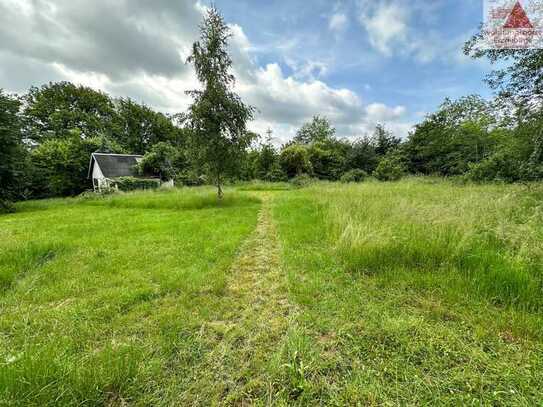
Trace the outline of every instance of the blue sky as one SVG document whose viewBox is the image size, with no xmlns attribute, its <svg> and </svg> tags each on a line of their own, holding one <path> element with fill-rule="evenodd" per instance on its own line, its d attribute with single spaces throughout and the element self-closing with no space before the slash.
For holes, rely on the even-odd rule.
<svg viewBox="0 0 543 407">
<path fill-rule="evenodd" d="M 301 124 L 317 114 L 327 116 L 337 128 L 339 136 L 354 137 L 366 134 L 378 123 L 383 123 L 399 136 L 405 137 L 414 123 L 433 110 L 447 97 L 455 98 L 473 93 L 491 96 L 482 79 L 491 68 L 486 61 L 475 61 L 462 54 L 463 43 L 477 30 L 482 20 L 483 4 L 478 0 L 407 0 L 293 1 L 217 0 L 216 4 L 232 29 L 231 47 L 238 91 L 244 100 L 258 108 L 258 113 L 250 128 L 262 133 L 269 127 L 273 129 L 279 143 L 290 139 Z M 30 86 L 58 80 L 69 80 L 103 90 L 115 96 L 128 96 L 166 112 L 184 111 L 190 102 L 184 91 L 198 86 L 191 68 L 184 61 L 198 35 L 197 26 L 209 3 L 195 0 L 26 0 L 0 0 L 0 87 L 15 92 L 25 92 Z"/>
<path fill-rule="evenodd" d="M 259 65 L 278 62 L 286 75 L 296 75 L 292 65 L 299 66 L 313 62 L 317 64 L 313 72 L 314 77 L 334 87 L 352 89 L 366 101 L 406 106 L 411 114 L 433 111 L 446 96 L 454 98 L 471 93 L 490 94 L 482 80 L 490 68 L 488 64 L 465 57 L 462 52 L 463 42 L 476 32 L 482 20 L 482 2 L 470 0 L 384 1 L 275 1 L 263 2 L 257 8 L 251 0 L 223 1 L 216 2 L 229 22 L 239 24 L 253 45 L 255 58 Z M 389 29 L 371 24 L 371 18 L 379 14 L 379 9 L 396 11 L 380 11 L 384 22 L 390 17 Z"/>
</svg>

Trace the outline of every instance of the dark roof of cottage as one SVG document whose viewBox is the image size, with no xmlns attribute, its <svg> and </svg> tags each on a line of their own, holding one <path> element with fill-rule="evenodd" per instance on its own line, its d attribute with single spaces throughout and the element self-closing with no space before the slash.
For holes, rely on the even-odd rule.
<svg viewBox="0 0 543 407">
<path fill-rule="evenodd" d="M 92 153 L 88 175 L 91 176 L 94 163 L 96 162 L 103 174 L 107 178 L 113 178 L 125 176 L 130 176 L 134 177 L 138 176 L 136 166 L 138 162 L 143 156 L 139 155 L 126 155 L 120 154 L 98 153 Z"/>
</svg>

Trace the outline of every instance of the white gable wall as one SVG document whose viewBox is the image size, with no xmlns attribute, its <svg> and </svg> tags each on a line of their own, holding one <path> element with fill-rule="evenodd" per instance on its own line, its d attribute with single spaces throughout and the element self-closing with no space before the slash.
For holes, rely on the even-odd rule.
<svg viewBox="0 0 543 407">
<path fill-rule="evenodd" d="M 97 180 L 103 179 L 105 178 L 97 162 L 95 161 L 93 166 L 93 170 L 92 177 L 94 179 L 99 179 Z"/>
<path fill-rule="evenodd" d="M 97 161 L 95 160 L 94 162 L 92 176 L 94 190 L 98 189 L 100 192 L 102 188 L 109 188 L 109 182 L 105 176 L 103 174 Z"/>
</svg>

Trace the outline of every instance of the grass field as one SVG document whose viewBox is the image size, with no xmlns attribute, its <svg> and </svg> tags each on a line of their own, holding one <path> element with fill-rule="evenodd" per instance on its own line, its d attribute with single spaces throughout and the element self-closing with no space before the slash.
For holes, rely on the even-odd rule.
<svg viewBox="0 0 543 407">
<path fill-rule="evenodd" d="M 224 201 L 218 203 L 211 188 L 125 194 L 98 199 L 64 199 L 20 203 L 17 213 L 0 216 L 0 405 L 208 405 L 213 404 L 360 405 L 540 405 L 543 401 L 543 186 L 459 185 L 437 179 L 409 179 L 393 184 L 370 182 L 358 185 L 320 184 L 294 190 L 287 184 L 247 184 L 227 190 Z"/>
</svg>

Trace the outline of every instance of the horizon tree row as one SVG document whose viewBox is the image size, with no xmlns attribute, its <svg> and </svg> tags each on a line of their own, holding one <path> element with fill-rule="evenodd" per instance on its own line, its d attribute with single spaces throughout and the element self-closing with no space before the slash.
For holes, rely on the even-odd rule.
<svg viewBox="0 0 543 407">
<path fill-rule="evenodd" d="M 24 95 L 9 95 L 0 88 L 0 209 L 9 211 L 11 200 L 76 195 L 90 187 L 87 177 L 87 165 L 91 153 L 96 151 L 145 155 L 142 166 L 162 177 L 172 177 L 182 184 L 195 185 L 210 182 L 216 185 L 220 198 L 223 182 L 244 179 L 283 180 L 303 175 L 326 180 L 360 181 L 370 174 L 381 180 L 395 180 L 406 174 L 452 176 L 474 181 L 525 182 L 543 180 L 543 61 L 543 50 L 491 50 L 479 47 L 481 34 L 475 35 L 465 46 L 465 53 L 475 58 L 487 58 L 492 63 L 507 61 L 488 75 L 487 82 L 496 92 L 495 100 L 488 101 L 474 94 L 454 101 L 447 98 L 436 112 L 428 115 L 402 140 L 391 135 L 383 125 L 377 125 L 373 135 L 362 135 L 352 141 L 337 137 L 334 128 L 326 118 L 318 115 L 300 128 L 292 141 L 277 149 L 268 140 L 259 145 L 255 142 L 261 137 L 247 130 L 247 124 L 253 117 L 254 108 L 245 104 L 233 90 L 235 79 L 231 71 L 232 61 L 228 53 L 230 30 L 217 8 L 210 7 L 200 27 L 200 40 L 194 43 L 192 52 L 187 62 L 193 64 L 203 89 L 186 92 L 194 99 L 186 113 L 165 115 L 129 98 L 112 98 L 104 92 L 66 82 L 49 83 L 40 87 L 33 87 Z"/>
<path fill-rule="evenodd" d="M 337 137 L 334 128 L 325 117 L 316 116 L 300 128 L 293 140 L 278 148 L 271 143 L 270 136 L 265 140 L 253 133 L 247 132 L 247 140 L 235 167 L 224 173 L 226 181 L 257 179 L 267 181 L 283 181 L 302 174 L 324 180 L 336 181 L 352 170 L 364 171 L 358 178 L 374 174 L 381 179 L 396 179 L 404 174 L 462 176 L 475 181 L 499 180 L 508 182 L 533 181 L 543 179 L 541 135 L 543 120 L 540 113 L 519 117 L 507 117 L 496 105 L 477 96 L 467 96 L 456 101 L 446 100 L 437 112 L 429 115 L 415 127 L 405 140 L 395 137 L 382 125 L 377 125 L 373 133 L 350 140 Z M 167 116 L 128 98 L 113 99 L 103 92 L 65 82 L 59 82 L 32 88 L 23 96 L 9 95 L 0 90 L 0 135 L 2 146 L 0 153 L 0 186 L 4 204 L 11 200 L 76 195 L 88 189 L 87 168 L 90 154 L 95 151 L 145 155 L 146 168 L 165 178 L 173 176 L 179 184 L 198 185 L 212 179 L 207 161 L 201 159 L 202 136 L 197 144 L 184 114 Z M 391 176 L 386 175 L 386 167 L 391 167 Z M 381 162 L 381 170 L 375 173 Z"/>
</svg>

